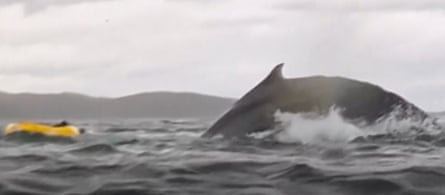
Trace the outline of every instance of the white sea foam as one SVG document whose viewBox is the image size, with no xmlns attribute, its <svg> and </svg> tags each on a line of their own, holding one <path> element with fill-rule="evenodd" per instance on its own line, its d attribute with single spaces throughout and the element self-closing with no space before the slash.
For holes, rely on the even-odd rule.
<svg viewBox="0 0 445 195">
<path fill-rule="evenodd" d="M 267 136 L 274 136 L 277 141 L 288 143 L 319 144 L 348 142 L 360 136 L 365 136 L 377 134 L 394 134 L 411 136 L 417 134 L 421 131 L 423 133 L 436 134 L 443 131 L 434 125 L 434 120 L 430 119 L 423 120 L 419 120 L 415 118 L 399 119 L 397 113 L 392 113 L 377 121 L 375 124 L 369 125 L 363 122 L 357 121 L 349 121 L 344 119 L 341 115 L 341 109 L 331 108 L 329 112 L 325 115 L 320 115 L 313 113 L 289 113 L 277 111 L 275 114 L 275 121 L 280 124 L 280 127 L 275 129 L 272 134 L 271 132 L 266 133 Z"/>
<path fill-rule="evenodd" d="M 283 142 L 315 143 L 330 142 L 346 142 L 356 137 L 365 135 L 364 133 L 359 127 L 347 122 L 342 118 L 337 109 L 332 109 L 327 115 L 323 116 L 316 115 L 313 113 L 298 113 L 296 114 L 277 111 L 275 115 L 276 121 L 282 125 L 279 133 L 275 134 L 275 137 L 278 141 Z"/>
</svg>

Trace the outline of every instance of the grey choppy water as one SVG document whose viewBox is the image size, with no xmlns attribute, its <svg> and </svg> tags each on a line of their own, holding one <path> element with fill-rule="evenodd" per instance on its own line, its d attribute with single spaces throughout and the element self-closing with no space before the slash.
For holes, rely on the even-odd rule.
<svg viewBox="0 0 445 195">
<path fill-rule="evenodd" d="M 77 124 L 88 129 L 88 133 L 74 139 L 66 139 L 52 138 L 35 135 L 17 134 L 0 138 L 0 194 L 71 194 L 188 194 L 192 195 L 227 194 L 251 195 L 255 194 L 280 195 L 297 194 L 306 195 L 331 194 L 354 195 L 359 194 L 412 195 L 416 194 L 433 195 L 445 194 L 445 137 L 425 135 L 421 135 L 407 139 L 389 135 L 372 136 L 356 139 L 349 143 L 333 145 L 319 145 L 285 144 L 269 140 L 238 140 L 202 139 L 198 137 L 210 124 L 205 121 L 180 121 L 147 119 L 141 120 L 88 121 Z"/>
</svg>

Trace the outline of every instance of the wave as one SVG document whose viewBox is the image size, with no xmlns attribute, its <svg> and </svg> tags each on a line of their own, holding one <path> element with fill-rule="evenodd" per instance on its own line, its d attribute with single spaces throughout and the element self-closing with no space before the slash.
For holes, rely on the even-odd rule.
<svg viewBox="0 0 445 195">
<path fill-rule="evenodd" d="M 101 154 L 109 154 L 118 153 L 118 149 L 114 146 L 110 144 L 104 143 L 98 143 L 87 146 L 82 146 L 79 148 L 73 149 L 67 152 L 69 152 L 75 154 L 96 154 L 94 155 Z"/>
<path fill-rule="evenodd" d="M 198 135 L 208 123 L 202 123 L 190 125 L 166 125 L 163 130 L 162 122 L 154 121 L 147 123 L 135 121 L 116 125 L 112 122 L 99 125 L 90 123 L 94 133 L 88 133 L 67 143 L 43 136 L 20 134 L 0 138 L 0 194 L 96 194 L 156 194 L 160 195 L 183 194 L 253 194 L 260 195 L 279 194 L 286 195 L 295 194 L 316 195 L 321 194 L 344 195 L 370 195 L 379 194 L 398 195 L 419 194 L 432 195 L 445 194 L 445 180 L 444 155 L 445 137 L 438 136 L 427 130 L 420 134 L 406 139 L 385 126 L 371 127 L 344 120 L 340 115 L 340 111 L 334 109 L 324 117 L 308 114 L 293 115 L 286 113 L 277 113 L 283 121 L 281 126 L 261 139 L 199 139 Z M 340 143 L 338 147 L 329 147 L 330 143 Z M 404 126 L 398 132 L 411 131 Z M 280 135 L 284 141 L 276 141 Z"/>
<path fill-rule="evenodd" d="M 155 165 L 148 163 L 104 165 L 67 165 L 54 168 L 41 168 L 25 175 L 0 175 L 0 194 L 7 194 L 155 194 L 161 195 L 174 194 L 256 194 L 260 195 L 279 194 L 301 194 L 314 195 L 318 194 L 349 195 L 359 194 L 363 195 L 386 194 L 400 195 L 405 194 L 443 194 L 445 190 L 445 176 L 444 168 L 438 167 L 415 166 L 389 171 L 366 171 L 351 173 L 330 170 L 304 163 L 285 163 L 281 162 L 269 163 L 246 161 L 228 161 L 224 162 L 213 162 L 194 164 L 186 164 L 179 167 Z"/>
<path fill-rule="evenodd" d="M 359 194 L 363 195 L 386 194 L 443 194 L 445 190 L 444 185 L 445 176 L 443 167 L 436 167 L 414 166 L 397 170 L 381 172 L 375 171 L 370 171 L 359 173 L 345 173 L 325 170 L 305 164 L 297 164 L 285 169 L 269 178 L 275 182 L 284 189 L 289 188 L 294 190 L 298 186 L 305 186 L 306 194 Z M 324 193 L 324 190 L 330 191 L 330 193 Z"/>
</svg>

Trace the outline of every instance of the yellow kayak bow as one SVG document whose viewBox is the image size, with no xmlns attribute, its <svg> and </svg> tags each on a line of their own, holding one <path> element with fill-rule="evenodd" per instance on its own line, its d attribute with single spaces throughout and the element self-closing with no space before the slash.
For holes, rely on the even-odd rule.
<svg viewBox="0 0 445 195">
<path fill-rule="evenodd" d="M 30 122 L 21 122 L 19 123 L 12 123 L 8 125 L 7 126 L 4 130 L 4 134 L 7 135 L 16 132 L 20 132 L 35 133 L 50 136 L 71 137 L 73 137 L 77 136 L 81 134 L 81 130 L 78 128 L 74 126 L 69 125 L 60 127 L 56 127 L 49 125 L 42 124 Z"/>
</svg>

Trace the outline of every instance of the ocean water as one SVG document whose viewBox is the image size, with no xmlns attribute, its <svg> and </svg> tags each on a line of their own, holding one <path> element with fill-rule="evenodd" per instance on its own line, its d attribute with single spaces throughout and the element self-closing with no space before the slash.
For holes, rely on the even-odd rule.
<svg viewBox="0 0 445 195">
<path fill-rule="evenodd" d="M 346 123 L 335 113 L 329 117 L 308 119 L 298 115 L 290 116 L 282 113 L 279 117 L 286 125 L 278 132 L 251 136 L 247 139 L 227 140 L 218 138 L 210 139 L 199 138 L 201 134 L 210 126 L 212 121 L 197 119 L 150 119 L 72 120 L 76 125 L 87 129 L 87 133 L 74 139 L 66 139 L 25 134 L 17 134 L 0 137 L 0 194 L 80 195 L 85 194 L 106 195 L 121 194 L 136 195 L 140 194 L 155 195 L 301 195 L 438 195 L 445 194 L 445 135 L 439 130 L 413 133 L 405 126 L 359 128 Z"/>
</svg>

